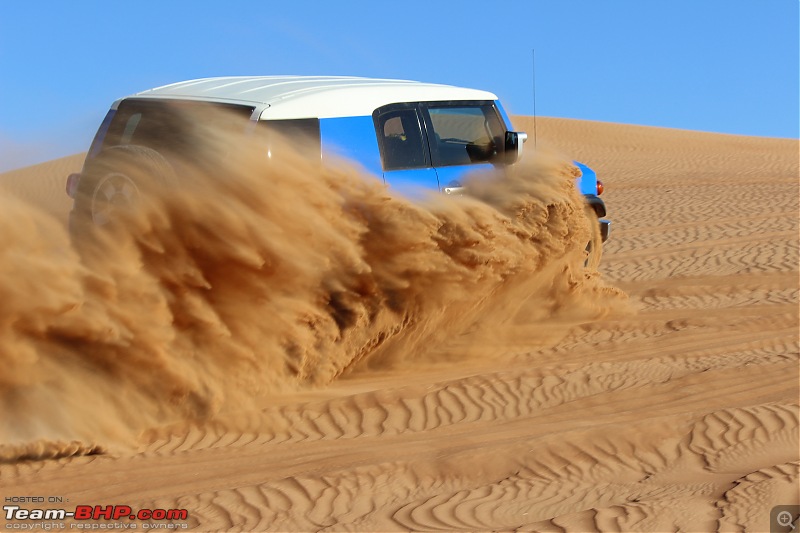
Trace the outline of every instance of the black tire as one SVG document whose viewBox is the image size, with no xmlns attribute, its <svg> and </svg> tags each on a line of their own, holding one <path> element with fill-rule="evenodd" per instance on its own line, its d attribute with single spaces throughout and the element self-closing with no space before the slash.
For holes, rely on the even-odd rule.
<svg viewBox="0 0 800 533">
<path fill-rule="evenodd" d="M 160 189 L 173 186 L 177 180 L 173 168 L 161 154 L 149 148 L 135 145 L 126 145 L 109 148 L 89 162 L 79 185 L 76 197 L 71 229 L 73 233 L 80 233 L 88 226 L 106 226 L 113 223 L 122 210 L 136 210 L 149 195 L 157 194 Z"/>
</svg>

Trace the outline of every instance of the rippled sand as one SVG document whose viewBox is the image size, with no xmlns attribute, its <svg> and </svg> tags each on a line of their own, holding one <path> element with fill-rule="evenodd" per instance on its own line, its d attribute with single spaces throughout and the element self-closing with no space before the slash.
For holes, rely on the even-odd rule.
<svg viewBox="0 0 800 533">
<path fill-rule="evenodd" d="M 538 118 L 537 143 L 592 166 L 606 185 L 605 199 L 613 226 L 600 269 L 601 279 L 627 293 L 631 307 L 591 320 L 557 310 L 558 300 L 525 301 L 512 318 L 488 330 L 477 325 L 441 340 L 423 358 L 397 357 L 394 365 L 367 365 L 324 386 L 266 391 L 259 401 L 226 406 L 215 417 L 150 425 L 129 448 L 104 447 L 102 441 L 34 440 L 19 447 L 0 464 L 0 496 L 65 496 L 72 503 L 189 509 L 189 526 L 199 530 L 520 530 L 567 531 L 769 530 L 769 509 L 778 504 L 799 504 L 798 375 L 798 142 L 572 120 Z M 65 175 L 80 168 L 81 158 L 72 157 L 0 175 L 9 195 L 41 207 L 63 222 L 70 203 L 61 194 Z M 516 117 L 516 128 L 533 132 L 531 117 Z M 32 408 L 44 411 L 54 408 L 44 400 Z"/>
</svg>

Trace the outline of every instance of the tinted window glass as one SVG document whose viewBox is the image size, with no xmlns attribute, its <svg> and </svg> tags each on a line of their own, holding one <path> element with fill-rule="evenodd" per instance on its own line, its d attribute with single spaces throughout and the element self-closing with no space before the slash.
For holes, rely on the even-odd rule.
<svg viewBox="0 0 800 533">
<path fill-rule="evenodd" d="M 160 152 L 189 157 L 203 147 L 205 142 L 214 137 L 209 132 L 222 134 L 227 132 L 240 133 L 244 132 L 253 111 L 253 107 L 234 105 L 174 100 L 126 99 L 120 105 L 109 128 L 104 144 L 106 146 L 134 144 L 148 147 Z"/>
<path fill-rule="evenodd" d="M 458 105 L 436 106 L 432 105 L 427 108 L 433 132 L 431 140 L 431 149 L 434 166 L 462 165 L 486 162 L 492 160 L 498 152 L 503 149 L 505 129 L 493 106 L 489 105 L 464 106 Z"/>
<path fill-rule="evenodd" d="M 384 112 L 377 117 L 376 123 L 381 150 L 384 170 L 410 169 L 428 166 L 423 137 L 418 114 L 415 108 L 408 108 Z"/>
<path fill-rule="evenodd" d="M 265 137 L 269 157 L 275 157 L 279 155 L 284 147 L 288 146 L 305 156 L 317 159 L 321 158 L 320 124 L 319 119 L 313 118 L 306 119 L 264 120 L 258 122 L 259 128 Z"/>
</svg>

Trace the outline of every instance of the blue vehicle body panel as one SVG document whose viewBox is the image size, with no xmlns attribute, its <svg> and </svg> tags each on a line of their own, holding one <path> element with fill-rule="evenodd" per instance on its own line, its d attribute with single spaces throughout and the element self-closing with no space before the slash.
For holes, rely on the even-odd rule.
<svg viewBox="0 0 800 533">
<path fill-rule="evenodd" d="M 513 126 L 510 119 L 499 100 L 494 101 L 496 107 L 500 114 L 506 126 L 508 131 L 513 131 Z"/>
<path fill-rule="evenodd" d="M 352 160 L 361 164 L 370 172 L 379 177 L 382 175 L 382 168 L 381 159 L 372 117 L 367 116 L 320 119 L 320 133 L 323 158 L 325 153 L 334 154 Z"/>
<path fill-rule="evenodd" d="M 436 192 L 440 190 L 440 182 L 436 169 L 429 167 L 427 168 L 387 171 L 383 173 L 384 182 L 388 185 L 391 191 L 412 199 L 421 199 L 431 192 Z"/>
<path fill-rule="evenodd" d="M 574 164 L 580 169 L 582 173 L 581 177 L 577 181 L 578 187 L 581 193 L 585 195 L 589 194 L 593 195 L 597 194 L 597 179 L 596 172 L 587 166 L 581 163 L 575 161 Z"/>
<path fill-rule="evenodd" d="M 463 184 L 464 177 L 468 174 L 479 172 L 490 172 L 494 169 L 494 165 L 487 163 L 464 165 L 437 167 L 436 170 L 441 186 L 446 187 L 459 186 Z"/>
</svg>

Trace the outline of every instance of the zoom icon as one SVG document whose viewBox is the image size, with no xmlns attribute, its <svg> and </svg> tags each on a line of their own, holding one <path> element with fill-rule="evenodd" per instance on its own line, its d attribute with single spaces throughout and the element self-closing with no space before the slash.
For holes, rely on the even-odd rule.
<svg viewBox="0 0 800 533">
<path fill-rule="evenodd" d="M 786 533 L 791 532 L 800 533 L 798 529 L 798 520 L 800 520 L 800 505 L 780 505 L 773 508 L 770 513 L 770 533 Z"/>
</svg>

